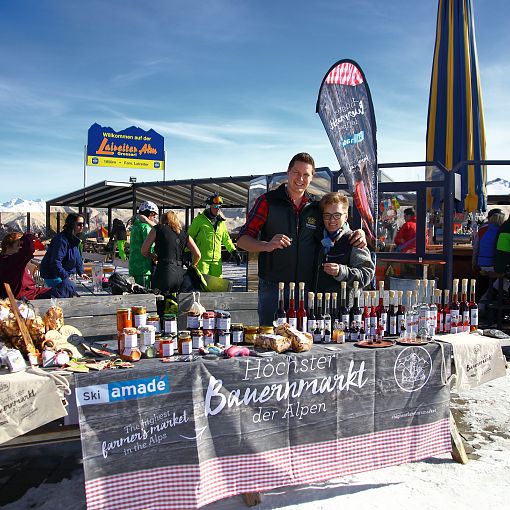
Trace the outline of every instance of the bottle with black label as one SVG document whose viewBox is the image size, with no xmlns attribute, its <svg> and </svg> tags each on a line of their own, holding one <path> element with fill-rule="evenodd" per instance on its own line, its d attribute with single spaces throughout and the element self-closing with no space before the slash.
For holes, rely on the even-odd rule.
<svg viewBox="0 0 510 510">
<path fill-rule="evenodd" d="M 289 286 L 289 303 L 287 311 L 287 320 L 289 325 L 297 329 L 297 313 L 295 307 L 295 283 L 290 281 Z"/>
<path fill-rule="evenodd" d="M 477 331 L 478 327 L 478 306 L 476 302 L 476 289 L 475 291 L 476 280 L 471 278 L 470 289 L 470 299 L 469 303 L 470 323 L 470 331 Z"/>
<path fill-rule="evenodd" d="M 284 282 L 279 282 L 279 291 L 278 304 L 278 308 L 276 312 L 276 321 L 278 325 L 283 324 L 287 322 L 287 317 L 285 309 L 284 300 Z"/>
<path fill-rule="evenodd" d="M 359 326 L 362 320 L 362 311 L 359 305 L 359 282 L 355 281 L 353 284 L 354 292 L 354 296 L 353 305 L 350 311 L 351 336 L 352 341 L 352 332 L 355 321 L 359 332 Z"/>
<path fill-rule="evenodd" d="M 389 301 L 390 299 L 389 307 L 388 316 L 389 328 L 389 332 L 388 330 L 390 336 L 395 336 L 397 333 L 397 314 L 395 308 L 395 291 L 390 290 L 389 295 Z"/>
<path fill-rule="evenodd" d="M 322 300 L 322 293 L 316 293 L 317 303 L 316 327 L 314 333 L 314 342 L 318 341 L 316 338 L 318 334 L 317 332 L 320 331 L 321 339 L 320 341 L 322 341 L 324 333 L 324 320 Z"/>
<path fill-rule="evenodd" d="M 341 284 L 340 305 L 338 311 L 338 317 L 339 321 L 345 325 L 347 322 L 347 325 L 350 324 L 349 308 L 347 307 L 346 288 L 347 283 L 344 280 Z"/>
<path fill-rule="evenodd" d="M 308 295 L 308 304 L 309 308 L 307 320 L 307 331 L 311 334 L 313 335 L 316 327 L 316 320 L 315 309 L 314 305 L 315 295 L 313 292 L 309 292 Z"/>
<path fill-rule="evenodd" d="M 330 311 L 330 293 L 325 293 L 325 297 L 324 320 L 324 328 L 323 339 L 324 343 L 331 343 L 332 321 Z"/>
<path fill-rule="evenodd" d="M 305 283 L 300 281 L 299 286 L 299 302 L 297 314 L 297 327 L 299 331 L 303 332 L 307 332 L 307 314 L 305 306 L 305 302 L 304 298 L 305 294 Z"/>
</svg>

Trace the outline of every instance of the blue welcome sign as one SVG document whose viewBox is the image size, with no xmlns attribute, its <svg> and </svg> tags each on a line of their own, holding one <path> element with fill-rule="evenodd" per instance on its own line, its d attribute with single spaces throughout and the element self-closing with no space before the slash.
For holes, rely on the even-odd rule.
<svg viewBox="0 0 510 510">
<path fill-rule="evenodd" d="M 164 145 L 164 138 L 152 129 L 147 131 L 133 126 L 118 132 L 109 127 L 103 127 L 95 123 L 88 129 L 87 166 L 115 167 L 136 169 L 165 170 Z"/>
</svg>

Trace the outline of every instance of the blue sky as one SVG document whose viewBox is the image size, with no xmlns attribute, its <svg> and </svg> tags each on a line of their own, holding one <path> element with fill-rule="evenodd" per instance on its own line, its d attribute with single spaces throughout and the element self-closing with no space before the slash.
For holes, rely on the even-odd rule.
<svg viewBox="0 0 510 510">
<path fill-rule="evenodd" d="M 164 136 L 167 153 L 167 179 L 270 173 L 285 170 L 291 155 L 305 150 L 313 155 L 318 166 L 339 167 L 315 108 L 318 90 L 324 74 L 337 59 L 352 58 L 362 66 L 371 89 L 377 122 L 378 162 L 424 161 L 426 124 L 437 7 L 437 0 L 354 0 L 348 1 L 231 0 L 187 1 L 161 0 L 142 1 L 0 0 L 0 178 L 0 203 L 14 197 L 50 199 L 83 186 L 83 152 L 89 126 L 96 122 L 119 131 L 131 125 L 154 129 Z M 510 10 L 507 0 L 474 0 L 475 24 L 484 103 L 488 159 L 510 159 L 510 40 Z M 87 185 L 104 179 L 126 181 L 133 175 L 140 180 L 162 180 L 162 172 L 88 167 Z M 507 177 L 507 169 L 489 169 L 489 178 Z M 403 180 L 404 174 L 393 174 L 396 179 Z"/>
</svg>

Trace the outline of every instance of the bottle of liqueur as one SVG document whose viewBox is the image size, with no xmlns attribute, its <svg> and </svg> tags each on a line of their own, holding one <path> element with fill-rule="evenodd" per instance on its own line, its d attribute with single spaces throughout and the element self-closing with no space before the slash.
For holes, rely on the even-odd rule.
<svg viewBox="0 0 510 510">
<path fill-rule="evenodd" d="M 332 329 L 332 320 L 330 312 L 330 293 L 325 293 L 324 317 L 324 322 L 323 343 L 331 343 Z"/>
<path fill-rule="evenodd" d="M 436 332 L 437 316 L 437 309 L 435 287 L 435 280 L 429 280 L 429 298 L 428 302 L 429 306 L 429 312 L 428 331 L 430 336 L 434 336 Z"/>
<path fill-rule="evenodd" d="M 359 337 L 358 335 L 359 341 L 365 341 L 366 339 L 366 332 L 364 327 L 362 322 L 362 324 L 359 330 Z"/>
<path fill-rule="evenodd" d="M 344 338 L 345 342 L 350 342 L 351 338 L 351 333 L 350 329 L 349 324 L 350 323 L 346 322 L 344 324 Z"/>
<path fill-rule="evenodd" d="M 476 291 L 475 293 L 476 280 L 471 278 L 470 289 L 470 299 L 469 303 L 470 323 L 470 331 L 476 331 L 478 328 L 478 306 L 476 302 Z"/>
<path fill-rule="evenodd" d="M 415 288 L 417 299 L 416 303 L 418 308 L 416 309 L 419 309 L 419 304 L 421 303 L 422 295 L 421 279 L 416 279 L 415 282 Z"/>
<path fill-rule="evenodd" d="M 307 314 L 305 306 L 305 302 L 304 298 L 305 294 L 305 283 L 300 281 L 299 286 L 299 302 L 297 314 L 297 327 L 299 331 L 303 332 L 307 332 Z"/>
<path fill-rule="evenodd" d="M 459 280 L 454 278 L 452 288 L 452 299 L 450 304 L 451 324 L 455 323 L 456 329 L 459 322 L 459 313 L 458 292 L 458 288 Z M 457 333 L 457 330 L 450 332 Z"/>
<path fill-rule="evenodd" d="M 346 287 L 346 281 L 341 282 L 340 306 L 338 312 L 338 317 L 341 322 L 345 325 L 350 325 L 350 319 L 349 310 L 347 306 Z"/>
<path fill-rule="evenodd" d="M 322 293 L 316 293 L 317 302 L 317 306 L 316 325 L 313 335 L 313 340 L 315 343 L 323 341 L 324 327 L 324 319 L 322 303 Z"/>
<path fill-rule="evenodd" d="M 406 291 L 407 304 L 406 323 L 406 330 L 409 334 L 412 332 L 413 312 L 414 311 L 413 306 L 413 292 L 411 291 Z"/>
<path fill-rule="evenodd" d="M 359 336 L 360 332 L 359 322 L 355 320 L 353 320 L 351 325 L 350 332 L 350 341 L 352 342 L 356 342 L 359 340 Z"/>
<path fill-rule="evenodd" d="M 402 339 L 403 339 L 407 338 L 406 323 L 406 322 L 403 318 L 400 323 L 399 337 Z"/>
<path fill-rule="evenodd" d="M 361 326 L 363 326 L 364 331 L 368 333 L 370 326 L 370 295 L 369 291 L 363 291 L 363 298 L 364 296 L 363 302 L 364 306 L 363 307 L 362 322 Z"/>
<path fill-rule="evenodd" d="M 381 316 L 382 311 L 384 307 L 384 281 L 380 281 L 378 282 L 379 288 L 378 294 L 379 300 L 378 305 L 376 309 L 377 315 L 379 319 Z"/>
<path fill-rule="evenodd" d="M 428 327 L 429 312 L 429 308 L 427 302 L 427 288 L 428 284 L 427 280 L 422 280 L 421 285 L 421 294 L 419 294 L 419 304 L 418 308 L 419 314 L 419 325 L 418 330 L 427 329 Z"/>
<path fill-rule="evenodd" d="M 335 292 L 331 293 L 331 306 L 330 313 L 332 322 L 333 324 L 336 319 L 338 319 L 338 303 L 337 294 L 338 293 Z"/>
<path fill-rule="evenodd" d="M 383 336 L 388 336 L 389 334 L 389 318 L 388 314 L 390 301 L 389 290 L 385 290 L 387 291 L 384 291 L 383 302 L 383 309 L 382 309 L 380 317 L 379 317 L 382 321 L 384 332 Z"/>
<path fill-rule="evenodd" d="M 367 335 L 369 335 L 371 339 L 375 338 L 378 320 L 376 303 L 377 301 L 377 292 L 372 290 L 371 295 L 372 299 L 370 315 L 370 332 L 367 331 Z"/>
<path fill-rule="evenodd" d="M 418 306 L 418 294 L 416 290 L 411 292 L 412 300 L 409 322 L 409 326 L 408 330 L 410 335 L 414 334 L 416 337 L 418 330 L 419 319 Z"/>
<path fill-rule="evenodd" d="M 389 295 L 389 301 L 390 301 L 389 305 L 388 318 L 389 328 L 388 330 L 389 336 L 395 336 L 397 333 L 397 314 L 395 308 L 395 291 L 390 290 Z"/>
<path fill-rule="evenodd" d="M 356 326 L 359 333 L 359 326 L 362 320 L 362 311 L 359 305 L 359 282 L 355 281 L 353 284 L 354 292 L 354 296 L 353 305 L 350 311 L 351 337 L 352 342 L 352 336 L 353 332 L 352 330 L 354 326 L 354 322 L 356 322 Z"/>
<path fill-rule="evenodd" d="M 460 315 L 456 315 L 451 317 L 451 324 L 450 333 L 453 334 L 460 332 L 459 330 L 458 323 L 461 319 Z"/>
<path fill-rule="evenodd" d="M 278 326 L 287 322 L 287 317 L 284 304 L 284 282 L 279 282 L 278 286 L 279 288 L 278 304 L 278 308 L 276 312 L 276 322 Z"/>
<path fill-rule="evenodd" d="M 436 329 L 437 333 L 443 333 L 444 331 L 444 320 L 442 300 L 442 290 L 440 289 L 436 289 L 436 300 L 437 310 L 436 325 Z"/>
<path fill-rule="evenodd" d="M 459 305 L 459 314 L 461 317 L 461 321 L 462 325 L 466 324 L 469 325 L 470 319 L 469 304 L 467 299 L 467 295 L 468 279 L 462 279 L 462 286 L 461 301 Z"/>
<path fill-rule="evenodd" d="M 307 331 L 311 334 L 313 335 L 316 327 L 316 320 L 314 302 L 315 296 L 313 292 L 309 292 L 308 295 L 308 303 L 309 309 L 307 319 Z"/>
<path fill-rule="evenodd" d="M 431 296 L 429 310 L 430 308 L 430 318 L 428 330 L 429 336 L 433 337 L 436 333 L 437 327 L 438 309 L 437 302 L 438 297 L 438 293 L 432 284 L 431 289 L 432 294 Z M 431 283 L 436 284 L 433 280 Z"/>
<path fill-rule="evenodd" d="M 290 281 L 289 286 L 289 302 L 287 312 L 287 320 L 289 325 L 295 328 L 297 327 L 297 313 L 295 307 L 295 283 Z"/>
<path fill-rule="evenodd" d="M 406 308 L 404 302 L 403 295 L 403 291 L 397 291 L 398 300 L 397 301 L 397 325 L 399 329 L 400 327 L 401 323 L 403 320 L 405 324 L 406 318 Z M 397 333 L 398 335 L 398 330 Z"/>
<path fill-rule="evenodd" d="M 450 298 L 450 290 L 445 288 L 444 293 L 444 303 L 442 312 L 443 316 L 443 325 L 442 332 L 447 333 L 451 333 L 451 321 Z"/>
</svg>

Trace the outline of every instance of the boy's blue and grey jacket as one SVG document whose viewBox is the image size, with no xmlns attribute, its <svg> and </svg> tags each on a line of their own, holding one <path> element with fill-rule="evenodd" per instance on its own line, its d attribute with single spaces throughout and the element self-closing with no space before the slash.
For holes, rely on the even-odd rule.
<svg viewBox="0 0 510 510">
<path fill-rule="evenodd" d="M 335 292 L 340 293 L 340 282 L 345 281 L 347 282 L 348 291 L 350 296 L 352 290 L 354 281 L 358 281 L 360 290 L 367 287 L 374 277 L 375 271 L 375 266 L 368 248 L 361 249 L 353 247 L 349 241 L 349 236 L 353 233 L 346 221 L 341 229 L 340 236 L 328 253 L 327 256 L 328 262 L 336 263 L 340 265 L 340 271 L 338 275 L 334 277 L 325 273 L 322 266 L 326 259 L 326 255 L 325 250 L 318 239 L 319 248 L 316 255 L 315 272 L 315 288 L 316 292 Z"/>
</svg>

